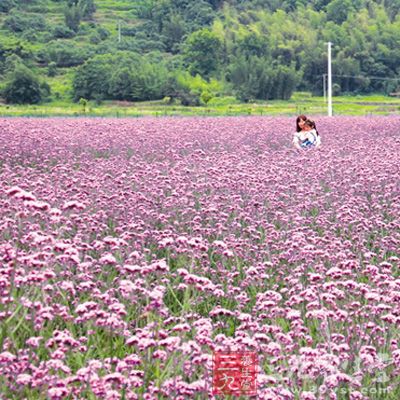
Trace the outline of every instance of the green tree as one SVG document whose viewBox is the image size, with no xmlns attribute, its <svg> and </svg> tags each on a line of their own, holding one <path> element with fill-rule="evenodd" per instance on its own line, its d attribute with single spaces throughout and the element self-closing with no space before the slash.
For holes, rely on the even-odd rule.
<svg viewBox="0 0 400 400">
<path fill-rule="evenodd" d="M 205 27 L 211 24 L 215 16 L 215 12 L 209 3 L 205 1 L 201 0 L 197 0 L 197 1 L 189 3 L 187 7 L 185 7 L 183 14 L 184 14 L 190 30 L 191 31 L 197 30 Z"/>
<path fill-rule="evenodd" d="M 183 18 L 178 14 L 176 14 L 171 16 L 169 20 L 163 26 L 162 34 L 164 37 L 164 42 L 166 46 L 166 50 L 175 54 L 179 52 L 179 46 L 185 33 L 185 22 Z"/>
<path fill-rule="evenodd" d="M 244 56 L 240 56 L 229 66 L 228 71 L 227 79 L 231 84 L 235 94 L 239 100 L 247 102 L 257 99 L 268 98 L 270 89 L 270 83 L 268 78 L 270 74 L 268 70 L 267 63 L 263 63 L 258 57 L 254 56 L 246 58 Z"/>
<path fill-rule="evenodd" d="M 297 85 L 300 79 L 300 75 L 293 67 L 285 65 L 277 65 L 272 76 L 273 80 L 272 86 L 272 90 L 268 98 L 275 99 L 279 99 L 288 100 L 291 96 Z"/>
<path fill-rule="evenodd" d="M 354 11 L 354 8 L 352 0 L 333 0 L 326 6 L 327 16 L 328 20 L 333 20 L 337 25 L 343 23 L 351 12 Z"/>
<path fill-rule="evenodd" d="M 98 55 L 89 60 L 77 69 L 73 81 L 73 94 L 75 102 L 82 97 L 89 99 L 108 99 L 131 100 L 143 100 L 162 99 L 166 94 L 166 85 L 168 78 L 168 72 L 162 61 L 157 63 L 135 54 L 128 52 L 122 51 L 109 55 Z"/>
<path fill-rule="evenodd" d="M 83 64 L 85 60 L 91 57 L 94 53 L 94 49 L 90 46 L 87 45 L 83 46 L 72 46 L 68 40 L 60 40 L 55 41 L 51 41 L 48 45 L 38 52 L 37 57 L 40 62 L 46 63 L 55 62 L 58 67 L 68 67 L 77 66 Z"/>
<path fill-rule="evenodd" d="M 47 74 L 49 77 L 53 77 L 57 75 L 57 66 L 55 62 L 50 62 L 47 69 Z"/>
<path fill-rule="evenodd" d="M 10 75 L 5 87 L 3 95 L 7 103 L 26 104 L 33 104 L 41 102 L 46 97 L 50 94 L 50 87 L 45 83 L 40 81 L 34 73 L 22 64 L 18 64 L 15 69 Z"/>
<path fill-rule="evenodd" d="M 75 32 L 65 25 L 56 25 L 53 29 L 53 34 L 54 38 L 58 39 L 61 38 L 71 38 L 75 36 L 76 32 Z"/>
<path fill-rule="evenodd" d="M 98 26 L 96 30 L 98 35 L 101 40 L 105 40 L 106 39 L 110 36 L 110 32 L 105 28 L 101 26 Z"/>
<path fill-rule="evenodd" d="M 46 30 L 47 26 L 45 18 L 41 15 L 30 15 L 26 13 L 20 11 L 16 11 L 16 9 L 12 9 L 9 13 L 4 20 L 4 27 L 12 32 L 17 33 L 23 32 L 30 29 L 37 30 Z"/>
<path fill-rule="evenodd" d="M 320 11 L 326 9 L 326 7 L 330 2 L 332 0 L 315 0 L 313 1 L 314 5 L 314 8 L 318 11 Z"/>
<path fill-rule="evenodd" d="M 219 62 L 222 44 L 218 36 L 208 29 L 202 29 L 191 34 L 184 43 L 184 58 L 189 68 L 189 70 L 193 75 L 198 74 L 204 77 L 209 77 L 212 73 L 216 71 L 219 65 Z"/>
<path fill-rule="evenodd" d="M 94 0 L 79 0 L 79 7 L 81 11 L 81 16 L 84 18 L 88 19 L 92 18 L 92 17 L 96 10 L 96 6 L 95 5 Z"/>
<path fill-rule="evenodd" d="M 81 9 L 78 5 L 74 5 L 65 8 L 64 13 L 65 23 L 68 28 L 75 32 L 77 32 L 78 31 L 81 19 Z"/>
<path fill-rule="evenodd" d="M 119 100 L 132 100 L 132 92 L 133 90 L 132 85 L 131 72 L 127 66 L 122 68 L 118 69 L 112 73 L 110 80 L 109 88 L 109 92 L 112 98 Z"/>
<path fill-rule="evenodd" d="M 243 55 L 247 58 L 254 56 L 262 57 L 267 55 L 269 52 L 269 47 L 268 38 L 264 37 L 254 32 L 250 32 L 238 41 L 237 49 L 238 53 Z"/>
<path fill-rule="evenodd" d="M 223 0 L 207 0 L 210 5 L 215 9 L 217 9 L 221 7 L 223 3 Z"/>
<path fill-rule="evenodd" d="M 166 86 L 168 78 L 168 73 L 165 67 L 161 64 L 156 64 L 150 63 L 145 60 L 140 60 L 140 68 L 132 70 L 131 74 L 132 94 L 132 99 L 137 101 L 144 100 L 154 100 L 161 99 L 166 96 Z"/>
<path fill-rule="evenodd" d="M 15 0 L 2 0 L 0 3 L 0 12 L 8 13 L 11 9 L 12 8 L 16 6 Z"/>
<path fill-rule="evenodd" d="M 194 93 L 190 88 L 190 87 L 186 85 L 186 82 L 182 82 L 179 78 L 179 73 L 175 72 L 176 73 L 170 75 L 167 82 L 166 87 L 166 94 L 172 103 L 177 100 L 184 106 L 200 106 L 200 97 L 198 93 Z"/>
<path fill-rule="evenodd" d="M 73 100 L 77 102 L 80 98 L 93 99 L 106 99 L 109 88 L 109 78 L 114 67 L 113 65 L 114 59 L 109 55 L 101 55 L 88 60 L 81 66 L 77 68 L 73 80 Z"/>
<path fill-rule="evenodd" d="M 94 78 L 100 72 L 93 66 L 88 67 L 78 89 L 92 93 L 93 97 L 143 99 L 158 98 L 165 90 L 165 71 L 187 71 L 194 79 L 199 73 L 208 85 L 213 78 L 226 76 L 229 81 L 225 86 L 224 94 L 235 94 L 245 100 L 253 98 L 287 98 L 294 84 L 297 89 L 322 94 L 322 75 L 326 73 L 326 41 L 333 41 L 333 66 L 335 75 L 357 75 L 357 78 L 334 78 L 343 93 L 388 92 L 397 84 L 400 61 L 400 0 L 282 0 L 143 0 L 132 2 L 131 14 L 139 23 L 123 25 L 121 43 L 107 31 L 101 19 L 80 24 L 81 19 L 90 20 L 95 12 L 96 0 L 0 0 L 0 13 L 4 13 L 0 26 L 9 33 L 2 38 L 0 48 L 0 78 L 15 67 L 5 60 L 12 54 L 18 55 L 29 69 L 37 63 L 48 68 L 48 74 L 52 74 L 51 62 L 59 68 L 78 66 L 97 54 L 109 55 L 109 61 L 113 66 L 112 70 L 101 63 L 99 70 L 108 72 L 100 79 Z M 196 104 L 198 95 L 206 102 L 209 93 L 214 97 L 216 92 L 206 87 L 196 90 L 192 85 L 174 89 L 182 93 L 181 102 Z M 46 15 L 49 1 L 57 2 L 59 7 L 65 6 L 65 24 L 50 24 Z M 163 55 L 156 60 L 146 56 L 154 50 Z M 368 75 L 394 79 L 391 83 L 382 79 L 369 79 Z M 130 57 L 126 52 L 141 54 Z M 115 58 L 116 49 L 122 59 Z M 89 78 L 89 69 L 95 76 Z"/>
<path fill-rule="evenodd" d="M 161 33 L 163 29 L 164 23 L 169 20 L 169 18 L 172 13 L 172 6 L 170 0 L 165 0 L 153 1 L 151 0 L 148 5 L 148 7 L 146 11 L 149 15 L 149 19 L 151 20 L 154 25 L 155 30 L 159 33 Z"/>
<path fill-rule="evenodd" d="M 23 65 L 23 61 L 21 57 L 20 58 L 16 53 L 6 56 L 4 63 L 4 69 L 6 73 L 10 73 L 14 71 L 19 65 Z"/>
<path fill-rule="evenodd" d="M 292 67 L 277 64 L 266 58 L 261 58 L 254 56 L 247 58 L 241 56 L 229 67 L 227 79 L 231 84 L 238 99 L 246 102 L 258 99 L 282 99 L 286 100 L 290 98 L 299 80 L 299 73 Z"/>
<path fill-rule="evenodd" d="M 396 18 L 400 13 L 400 0 L 385 0 L 384 2 L 387 12 L 388 15 L 391 22 L 394 22 Z"/>
</svg>

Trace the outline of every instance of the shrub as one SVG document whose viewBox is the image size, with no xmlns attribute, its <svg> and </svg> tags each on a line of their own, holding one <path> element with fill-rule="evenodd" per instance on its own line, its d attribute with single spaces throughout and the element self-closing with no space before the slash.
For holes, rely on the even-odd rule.
<svg viewBox="0 0 400 400">
<path fill-rule="evenodd" d="M 4 27 L 9 30 L 15 33 L 19 33 L 31 29 L 35 31 L 42 31 L 47 29 L 46 21 L 43 16 L 39 15 L 32 16 L 19 12 L 12 10 L 9 15 L 5 18 L 4 23 Z"/>
<path fill-rule="evenodd" d="M 94 0 L 80 0 L 79 3 L 80 8 L 82 17 L 88 19 L 92 17 L 96 10 L 96 6 L 95 5 Z"/>
<path fill-rule="evenodd" d="M 97 29 L 97 33 L 102 41 L 108 38 L 110 34 L 108 30 L 105 28 L 101 26 L 100 25 Z"/>
<path fill-rule="evenodd" d="M 47 74 L 49 77 L 53 77 L 57 75 L 57 67 L 55 62 L 50 62 L 47 69 Z"/>
<path fill-rule="evenodd" d="M 240 56 L 235 62 L 231 64 L 228 70 L 227 79 L 231 84 L 238 99 L 245 102 L 253 101 L 255 99 L 281 99 L 285 100 L 289 99 L 299 80 L 299 73 L 292 67 L 277 64 L 267 58 L 261 58 L 254 56 L 247 58 Z"/>
<path fill-rule="evenodd" d="M 75 32 L 65 25 L 57 25 L 53 30 L 53 34 L 54 38 L 71 38 L 75 36 Z"/>
<path fill-rule="evenodd" d="M 206 91 L 203 91 L 200 96 L 201 100 L 204 104 L 208 104 L 209 102 L 213 97 L 213 96 L 210 92 Z"/>
<path fill-rule="evenodd" d="M 66 26 L 73 31 L 76 32 L 78 31 L 81 19 L 81 9 L 77 6 L 73 6 L 69 7 L 66 7 L 64 11 L 64 15 L 65 21 Z"/>
<path fill-rule="evenodd" d="M 79 100 L 79 104 L 82 106 L 82 110 L 85 114 L 86 110 L 88 104 L 88 100 L 84 98 L 80 98 Z"/>
<path fill-rule="evenodd" d="M 50 88 L 48 84 L 39 80 L 37 76 L 25 66 L 21 64 L 18 64 L 15 69 L 10 75 L 3 92 L 3 95 L 7 103 L 26 104 L 32 104 L 39 103 L 50 95 Z"/>
<path fill-rule="evenodd" d="M 0 5 L 0 12 L 8 13 L 6 12 L 8 12 L 16 5 L 14 0 L 1 0 Z"/>
<path fill-rule="evenodd" d="M 104 99 L 111 99 L 135 101 L 162 99 L 166 94 L 168 71 L 162 62 L 157 63 L 149 61 L 146 57 L 142 57 L 138 55 L 126 52 L 118 52 L 113 54 L 101 55 L 96 56 L 89 60 L 83 65 L 77 69 L 73 82 L 73 90 L 75 102 L 81 97 L 89 99 L 93 99 L 97 97 Z"/>
<path fill-rule="evenodd" d="M 86 59 L 90 57 L 94 53 L 94 49 L 87 46 L 83 47 L 71 46 L 71 42 L 58 40 L 51 42 L 43 49 L 39 52 L 38 57 L 39 61 L 46 63 L 55 62 L 58 67 L 67 67 L 76 66 L 84 63 Z"/>
<path fill-rule="evenodd" d="M 89 36 L 89 40 L 91 44 L 98 44 L 102 41 L 101 40 L 98 34 L 94 33 L 93 33 Z"/>
<path fill-rule="evenodd" d="M 113 68 L 110 55 L 100 55 L 86 61 L 83 65 L 77 68 L 73 80 L 73 97 L 74 101 L 79 101 L 80 98 L 93 99 L 104 99 L 108 92 L 109 82 L 108 84 L 109 77 Z"/>
<path fill-rule="evenodd" d="M 208 29 L 202 29 L 191 34 L 185 41 L 183 46 L 184 52 L 184 58 L 188 66 L 190 71 L 193 75 L 198 74 L 204 77 L 208 77 L 212 73 L 218 69 L 222 44 L 218 36 Z"/>
<path fill-rule="evenodd" d="M 183 91 L 181 91 L 177 93 L 177 98 L 180 99 L 182 105 L 185 106 L 200 106 L 200 97 L 197 95 L 193 93 Z"/>
</svg>

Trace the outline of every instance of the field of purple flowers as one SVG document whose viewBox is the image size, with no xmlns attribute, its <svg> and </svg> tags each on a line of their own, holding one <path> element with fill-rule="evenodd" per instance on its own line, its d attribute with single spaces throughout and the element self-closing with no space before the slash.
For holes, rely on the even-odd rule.
<svg viewBox="0 0 400 400">
<path fill-rule="evenodd" d="M 86 119 L 0 119 L 0 185 L 0 399 L 212 399 L 212 354 L 219 350 L 254 350 L 259 356 L 258 399 L 278 400 L 349 399 L 400 399 L 400 121 L 398 117 L 355 118 L 349 117 L 321 118 L 317 121 L 322 140 L 321 149 L 298 152 L 290 145 L 295 120 L 286 118 L 242 117 L 234 118 Z"/>
</svg>

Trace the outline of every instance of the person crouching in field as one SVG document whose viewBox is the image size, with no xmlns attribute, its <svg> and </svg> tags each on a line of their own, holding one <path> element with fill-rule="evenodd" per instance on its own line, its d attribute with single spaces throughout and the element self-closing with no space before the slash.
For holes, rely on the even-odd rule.
<svg viewBox="0 0 400 400">
<path fill-rule="evenodd" d="M 320 136 L 316 128 L 315 122 L 306 118 L 303 114 L 297 118 L 296 124 L 296 128 L 297 132 L 294 134 L 293 143 L 296 148 L 299 149 L 318 147 L 321 145 L 321 141 Z"/>
</svg>

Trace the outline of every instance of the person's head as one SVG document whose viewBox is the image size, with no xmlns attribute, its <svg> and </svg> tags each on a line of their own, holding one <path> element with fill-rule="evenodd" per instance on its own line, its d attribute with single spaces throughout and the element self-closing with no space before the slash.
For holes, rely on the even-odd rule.
<svg viewBox="0 0 400 400">
<path fill-rule="evenodd" d="M 309 119 L 306 119 L 303 124 L 303 130 L 309 131 L 310 130 L 315 129 L 316 126 L 314 121 Z"/>
<path fill-rule="evenodd" d="M 308 118 L 304 115 L 299 115 L 296 120 L 296 131 L 299 132 L 302 130 L 304 123 L 307 119 Z"/>
</svg>

